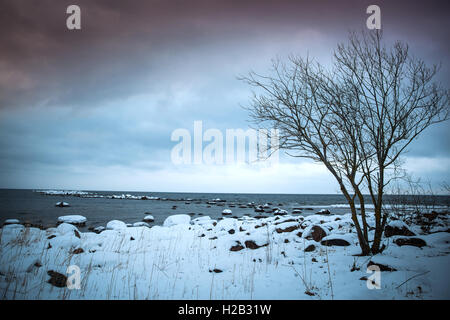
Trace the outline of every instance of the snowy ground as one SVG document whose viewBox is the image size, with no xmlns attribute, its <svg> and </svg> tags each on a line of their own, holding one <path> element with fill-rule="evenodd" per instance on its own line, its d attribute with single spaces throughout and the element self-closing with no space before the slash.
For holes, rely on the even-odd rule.
<svg viewBox="0 0 450 320">
<path fill-rule="evenodd" d="M 436 226 L 424 234 L 421 228 L 413 225 L 408 228 L 417 236 L 393 236 L 385 239 L 386 249 L 383 254 L 372 257 L 355 257 L 360 252 L 350 215 L 279 216 L 260 219 L 245 217 L 239 219 L 227 218 L 218 221 L 203 217 L 192 220 L 186 215 L 171 216 L 163 226 L 146 226 L 128 227 L 119 221 L 110 222 L 101 233 L 81 233 L 72 224 L 62 223 L 56 228 L 41 230 L 16 224 L 5 225 L 0 231 L 0 294 L 3 299 L 432 299 L 450 299 L 450 278 L 448 274 L 450 263 L 450 236 L 445 215 Z M 80 289 L 66 287 L 64 276 L 62 288 L 54 285 L 59 281 L 48 282 L 52 274 L 69 276 L 73 281 L 77 266 L 80 271 Z M 408 245 L 399 246 L 394 242 L 399 238 L 420 238 L 427 243 L 422 248 Z M 367 272 L 368 262 L 372 261 L 397 271 Z M 379 275 L 380 289 L 369 289 L 365 277 Z M 328 239 L 340 239 L 349 246 L 327 246 L 320 243 Z M 399 222 L 393 222 L 393 227 L 403 227 Z"/>
</svg>

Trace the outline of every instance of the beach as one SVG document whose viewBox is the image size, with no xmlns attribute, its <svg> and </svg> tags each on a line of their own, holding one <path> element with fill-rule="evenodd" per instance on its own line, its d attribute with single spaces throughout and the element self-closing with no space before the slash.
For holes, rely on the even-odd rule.
<svg viewBox="0 0 450 320">
<path fill-rule="evenodd" d="M 427 227 L 412 220 L 406 223 L 391 217 L 389 233 L 385 239 L 386 249 L 380 254 L 373 256 L 359 256 L 358 240 L 349 214 L 337 215 L 320 212 L 306 216 L 288 214 L 280 211 L 263 218 L 249 217 L 229 218 L 228 213 L 219 219 L 212 219 L 207 216 L 194 217 L 184 214 L 169 215 L 162 225 L 146 226 L 130 226 L 118 220 L 109 221 L 102 232 L 82 232 L 74 224 L 62 223 L 55 227 L 44 229 L 24 226 L 13 221 L 0 229 L 0 293 L 4 299 L 270 299 L 450 299 L 450 285 L 447 275 L 450 258 L 450 242 L 449 225 L 446 212 L 430 216 Z M 368 224 L 373 227 L 374 217 L 369 213 Z M 69 280 L 75 287 L 67 286 Z"/>
</svg>

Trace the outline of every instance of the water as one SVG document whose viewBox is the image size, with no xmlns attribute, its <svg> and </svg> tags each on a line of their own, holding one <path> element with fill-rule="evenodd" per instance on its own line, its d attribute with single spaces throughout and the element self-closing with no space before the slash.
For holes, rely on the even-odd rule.
<svg viewBox="0 0 450 320">
<path fill-rule="evenodd" d="M 71 195 L 46 195 L 32 190 L 0 189 L 0 221 L 13 218 L 25 222 L 40 224 L 46 227 L 56 225 L 58 216 L 75 214 L 84 216 L 88 219 L 85 229 L 92 226 L 105 226 L 108 221 L 116 219 L 128 223 L 141 222 L 145 215 L 150 214 L 154 216 L 156 225 L 161 225 L 167 216 L 174 214 L 193 214 L 193 218 L 200 216 L 199 214 L 207 215 L 214 219 L 221 217 L 223 209 L 230 208 L 233 212 L 232 216 L 240 217 L 244 215 L 252 216 L 261 215 L 272 215 L 268 213 L 255 213 L 254 208 L 239 208 L 240 203 L 244 205 L 252 202 L 263 205 L 269 202 L 271 208 L 278 207 L 291 213 L 292 209 L 297 207 L 306 208 L 302 210 L 302 215 L 314 214 L 322 209 L 328 209 L 334 214 L 342 214 L 350 212 L 344 196 L 340 195 L 274 194 L 232 194 L 210 193 L 193 193 L 129 192 L 89 191 L 89 193 L 77 196 Z M 153 196 L 168 200 L 152 200 L 110 199 L 112 195 L 129 194 L 138 199 L 144 196 Z M 450 202 L 450 196 L 433 197 L 436 205 L 447 209 Z M 70 207 L 55 207 L 55 202 L 64 201 L 69 203 Z M 208 204 L 207 202 L 218 198 L 226 201 L 218 204 L 224 205 Z M 370 203 L 368 196 L 365 203 Z M 177 206 L 176 210 L 171 208 Z"/>
</svg>

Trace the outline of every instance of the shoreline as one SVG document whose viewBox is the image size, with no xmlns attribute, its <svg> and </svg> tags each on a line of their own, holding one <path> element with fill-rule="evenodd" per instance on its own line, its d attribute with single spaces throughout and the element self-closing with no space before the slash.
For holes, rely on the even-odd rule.
<svg viewBox="0 0 450 320">
<path fill-rule="evenodd" d="M 408 225 L 398 220 L 391 220 L 390 227 L 406 228 L 415 236 L 393 235 L 384 239 L 388 247 L 383 253 L 372 257 L 356 257 L 360 251 L 350 215 L 342 215 L 285 215 L 256 219 L 251 217 L 212 219 L 207 216 L 192 218 L 188 215 L 170 215 L 162 226 L 127 227 L 125 223 L 118 221 L 107 223 L 107 229 L 99 233 L 81 232 L 72 224 L 62 223 L 57 227 L 44 230 L 13 224 L 4 226 L 0 231 L 0 294 L 6 299 L 264 299 L 450 299 L 447 271 L 450 261 L 450 238 L 447 214 L 436 216 L 425 233 L 419 224 Z M 66 268 L 76 265 L 81 271 L 80 289 L 55 286 L 54 276 L 71 277 Z M 381 289 L 368 289 L 366 278 L 371 276 L 366 269 L 375 263 L 381 270 Z M 419 238 L 425 245 L 405 245 L 404 241 Z M 405 284 L 401 285 L 408 278 L 424 272 Z M 369 215 L 369 224 L 373 224 L 373 216 Z"/>
</svg>

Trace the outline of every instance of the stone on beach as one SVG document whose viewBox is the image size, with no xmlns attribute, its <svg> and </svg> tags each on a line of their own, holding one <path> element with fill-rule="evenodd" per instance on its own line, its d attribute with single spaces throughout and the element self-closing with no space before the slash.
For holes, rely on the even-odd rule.
<svg viewBox="0 0 450 320">
<path fill-rule="evenodd" d="M 135 222 L 137 223 L 133 223 L 132 226 L 135 227 L 150 227 L 150 225 L 148 223 L 144 222 Z"/>
<path fill-rule="evenodd" d="M 69 203 L 65 202 L 58 202 L 54 205 L 57 207 L 68 207 L 70 206 Z"/>
<path fill-rule="evenodd" d="M 185 214 L 179 214 L 177 215 L 172 215 L 165 219 L 164 223 L 163 224 L 164 227 L 170 227 L 175 225 L 184 224 L 190 224 L 191 218 L 189 215 Z"/>
<path fill-rule="evenodd" d="M 15 224 L 19 224 L 19 220 L 17 219 L 8 219 L 4 221 L 4 225 Z"/>
<path fill-rule="evenodd" d="M 230 209 L 224 209 L 222 212 L 223 215 L 231 215 L 232 214 L 232 210 Z"/>
<path fill-rule="evenodd" d="M 123 230 L 127 228 L 127 226 L 124 222 L 117 220 L 112 220 L 107 223 L 106 228 L 108 230 L 117 230 L 115 231 Z"/>
<path fill-rule="evenodd" d="M 154 222 L 154 217 L 152 215 L 148 215 L 144 217 L 143 221 L 146 222 Z"/>
<path fill-rule="evenodd" d="M 394 235 L 409 236 L 415 236 L 415 233 L 412 232 L 404 222 L 400 221 L 396 220 L 398 221 L 393 221 L 387 224 L 385 228 L 384 235 L 387 237 L 396 236 Z"/>
<path fill-rule="evenodd" d="M 86 217 L 79 215 L 68 215 L 66 216 L 62 216 L 58 217 L 58 222 L 61 223 L 68 223 L 76 225 L 82 226 L 86 223 L 87 219 Z"/>
</svg>

